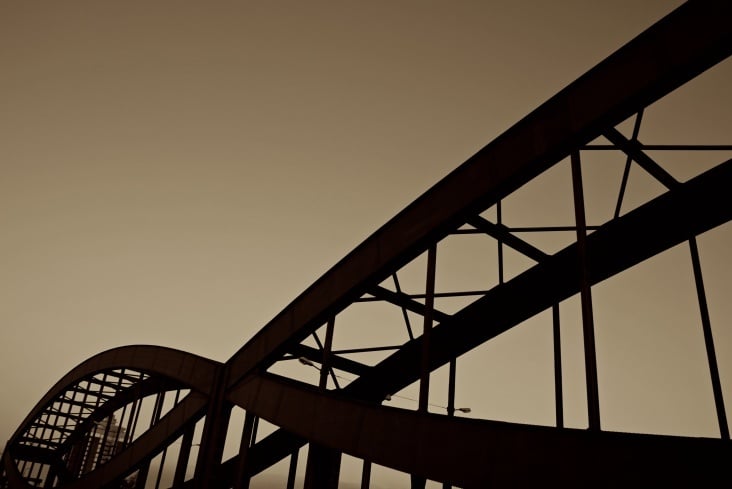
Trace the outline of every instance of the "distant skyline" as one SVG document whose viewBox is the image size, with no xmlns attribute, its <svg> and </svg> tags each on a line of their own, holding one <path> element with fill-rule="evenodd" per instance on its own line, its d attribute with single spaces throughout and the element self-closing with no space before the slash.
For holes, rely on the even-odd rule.
<svg viewBox="0 0 732 489">
<path fill-rule="evenodd" d="M 48 388 L 78 363 L 103 350 L 127 344 L 164 344 L 223 362 L 289 302 L 366 237 L 458 165 L 558 91 L 680 4 L 676 1 L 558 2 L 306 2 L 258 3 L 211 1 L 0 3 L 0 90 L 4 94 L 0 116 L 0 225 L 4 231 L 0 244 L 0 382 L 5 390 L 0 408 L 0 442 L 4 443 Z M 717 436 L 687 246 L 681 245 L 594 288 L 603 429 Z M 458 405 L 472 408 L 471 416 L 550 425 L 554 423 L 549 317 L 546 312 L 459 359 Z M 645 112 L 639 140 L 648 143 L 730 144 L 732 67 L 728 60 Z M 727 407 L 732 403 L 732 331 L 729 327 L 732 231 L 728 223 L 698 238 Z M 503 220 L 511 226 L 572 223 L 567 165 L 562 163 L 505 201 Z M 448 289 L 494 277 L 492 244 L 459 237 L 443 255 L 449 265 L 438 270 L 438 286 Z M 589 221 L 604 222 L 611 216 L 625 159 L 586 152 L 585 170 Z M 579 323 L 564 321 L 565 413 L 569 427 L 587 425 Z M 714 152 L 689 163 L 689 155 L 653 154 L 683 181 L 723 157 Z M 336 348 L 362 342 L 366 330 L 375 344 L 396 337 L 375 325 L 363 326 L 353 317 L 353 329 L 336 330 Z M 632 207 L 662 191 L 646 175 L 633 171 L 626 204 Z M 443 371 L 434 374 L 433 405 L 445 406 Z M 555 251 L 566 238 L 522 236 Z M 372 487 L 391 487 L 393 475 L 375 469 Z M 405 273 L 404 286 L 419 290 L 422 272 Z M 357 464 L 344 461 L 344 481 L 358 481 Z M 510 274 L 527 265 L 520 257 L 508 256 Z M 562 315 L 576 315 L 577 299 L 562 303 Z M 392 404 L 415 408 L 408 400 L 395 398 Z M 310 376 L 306 366 L 285 367 Z"/>
</svg>

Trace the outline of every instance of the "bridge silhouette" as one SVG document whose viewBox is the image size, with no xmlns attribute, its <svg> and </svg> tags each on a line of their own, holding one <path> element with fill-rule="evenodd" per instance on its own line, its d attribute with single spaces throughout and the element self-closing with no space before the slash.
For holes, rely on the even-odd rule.
<svg viewBox="0 0 732 489">
<path fill-rule="evenodd" d="M 677 180 L 648 152 L 731 152 L 732 145 L 641 144 L 638 135 L 645 109 L 720 62 L 732 53 L 732 3 L 699 1 L 684 4 L 577 79 L 462 164 L 349 253 L 260 330 L 225 363 L 159 346 L 125 346 L 94 355 L 63 376 L 31 410 L 4 448 L 0 487 L 93 488 L 111 487 L 248 488 L 252 477 L 289 458 L 290 470 L 284 485 L 293 489 L 301 450 L 307 445 L 305 488 L 337 488 L 342 454 L 363 460 L 361 487 L 369 488 L 372 463 L 410 474 L 414 489 L 436 480 L 445 487 L 521 487 L 542 484 L 565 487 L 732 486 L 732 450 L 696 237 L 731 220 L 732 160 L 728 159 L 686 181 Z M 591 287 L 678 245 L 688 246 L 720 438 L 704 438 L 606 431 L 602 430 Z M 551 310 L 554 347 L 555 427 L 539 426 L 455 416 L 456 359 L 540 313 Z M 575 223 L 561 227 L 511 228 L 502 221 L 500 202 L 559 164 L 570 165 Z M 457 234 L 476 234 L 496 242 L 498 279 L 485 290 L 438 290 L 434 284 L 440 243 Z M 564 427 L 559 303 L 576 295 L 580 297 L 587 399 L 588 429 Z M 340 314 L 364 302 L 377 302 L 397 310 L 409 339 L 402 344 L 335 350 L 332 343 Z M 584 154 L 601 151 L 616 152 L 627 158 L 614 215 L 604 223 L 587 223 L 582 172 Z M 621 213 L 631 166 L 643 170 L 665 188 L 659 196 Z M 449 370 L 447 414 L 429 412 L 430 374 L 443 366 Z M 540 233 L 565 232 L 573 236 L 571 244 L 551 253 L 522 238 L 520 231 Z M 399 273 L 419 258 L 424 265 L 424 292 L 408 293 L 400 286 Z M 273 373 L 274 365 L 295 361 L 319 370 L 315 384 Z M 415 381 L 420 385 L 416 409 L 399 409 L 384 403 Z M 515 277 L 504 276 L 504 249 L 524 255 L 533 264 Z M 436 299 L 461 297 L 466 305 L 450 313 L 437 307 Z M 373 366 L 349 358 L 349 354 L 379 352 L 386 356 Z M 239 434 L 229 429 L 233 409 L 245 410 L 244 426 Z M 237 455 L 224 460 L 224 445 L 233 437 L 240 441 Z M 256 436 L 260 418 L 278 428 L 265 437 Z M 163 465 L 174 467 L 172 484 L 161 485 Z M 617 126 L 632 119 L 633 135 L 625 135 Z"/>
</svg>

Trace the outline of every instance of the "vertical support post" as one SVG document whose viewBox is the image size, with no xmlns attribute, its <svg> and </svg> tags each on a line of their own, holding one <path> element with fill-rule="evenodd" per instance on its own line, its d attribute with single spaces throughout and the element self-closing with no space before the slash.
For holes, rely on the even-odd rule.
<svg viewBox="0 0 732 489">
<path fill-rule="evenodd" d="M 697 242 L 694 236 L 689 242 L 696 288 L 700 310 L 701 318 L 706 350 L 710 373 L 720 434 L 722 439 L 729 440 L 730 436 L 724 403 L 713 338 L 709 313 L 703 281 Z"/>
<path fill-rule="evenodd" d="M 563 396 L 562 373 L 561 342 L 560 317 L 559 304 L 552 305 L 553 329 L 554 361 L 555 400 L 555 414 L 556 426 L 560 428 L 564 427 L 563 408 Z"/>
<path fill-rule="evenodd" d="M 503 243 L 501 239 L 498 239 L 497 247 L 498 257 L 498 283 L 503 285 L 504 281 L 504 268 L 503 247 Z M 502 212 L 501 201 L 499 200 L 496 205 L 497 215 L 497 223 L 500 227 L 502 224 Z"/>
<path fill-rule="evenodd" d="M 449 363 L 448 395 L 447 416 L 450 417 L 454 417 L 455 409 L 455 402 L 454 404 L 455 396 L 456 374 L 456 359 L 452 358 Z M 443 489 L 451 489 L 452 485 L 447 482 L 443 482 Z"/>
<path fill-rule="evenodd" d="M 425 294 L 425 310 L 423 328 L 420 373 L 419 396 L 418 411 L 423 414 L 428 412 L 430 369 L 431 334 L 433 318 L 436 265 L 436 255 L 437 245 L 433 244 L 428 250 L 427 259 L 427 268 Z M 426 484 L 426 478 L 412 474 L 411 477 L 411 489 L 424 489 Z"/>
<path fill-rule="evenodd" d="M 454 416 L 455 410 L 455 402 L 456 374 L 456 359 L 452 358 L 449 363 L 448 395 L 448 399 L 447 414 L 450 417 Z"/>
<path fill-rule="evenodd" d="M 126 448 L 134 439 L 134 434 L 136 430 L 137 423 L 142 405 L 142 399 L 137 399 L 133 404 L 130 413 L 130 417 L 128 421 L 124 444 Z"/>
<path fill-rule="evenodd" d="M 425 301 L 425 311 L 423 327 L 422 344 L 420 376 L 420 385 L 418 410 L 421 412 L 427 412 L 428 408 L 430 372 L 430 364 L 431 332 L 433 319 L 436 263 L 436 244 L 428 249 L 427 264 L 427 271 Z"/>
<path fill-rule="evenodd" d="M 371 461 L 364 460 L 363 463 L 361 483 L 361 489 L 369 489 L 370 485 L 371 465 Z"/>
<path fill-rule="evenodd" d="M 322 446 L 314 443 L 310 443 L 306 468 L 304 489 L 337 489 L 340 469 L 341 454 L 340 451 Z M 327 380 L 330 369 L 330 361 L 335 321 L 335 317 L 328 321 L 326 328 L 326 337 L 322 352 L 323 354 L 320 372 L 319 383 L 319 387 L 321 391 L 325 391 L 327 386 Z"/>
<path fill-rule="evenodd" d="M 156 396 L 152 414 L 150 421 L 149 428 L 151 428 L 156 424 L 160 417 L 164 401 L 165 392 L 159 392 Z M 145 488 L 150 468 L 151 460 L 147 460 L 141 467 L 138 472 L 136 483 L 136 487 Z M 104 448 L 100 447 L 100 451 Z"/>
<path fill-rule="evenodd" d="M 580 292 L 583 328 L 586 383 L 588 411 L 589 430 L 599 431 L 601 427 L 600 422 L 599 402 L 594 325 L 591 291 L 587 267 L 586 230 L 583 189 L 579 151 L 575 150 L 571 155 L 571 164 L 573 185 L 575 216 L 577 231 L 578 268 L 580 277 Z"/>
<path fill-rule="evenodd" d="M 256 417 L 255 415 L 248 411 L 247 410 L 245 417 L 240 446 L 236 477 L 234 483 L 234 489 L 249 489 L 250 481 L 250 477 L 247 471 L 248 453 L 253 441 L 252 439 Z"/>
<path fill-rule="evenodd" d="M 322 354 L 322 359 L 319 380 L 319 387 L 321 391 L 325 391 L 327 387 L 327 380 L 330 369 L 330 358 L 331 354 L 334 330 L 335 318 L 331 318 L 328 322 L 326 328 L 326 336 Z"/>
<path fill-rule="evenodd" d="M 155 483 L 154 489 L 159 489 L 164 468 L 167 454 L 167 446 L 163 451 L 161 457 L 160 463 L 159 465 Z"/>
<path fill-rule="evenodd" d="M 296 474 L 299 455 L 300 448 L 297 448 L 292 454 L 290 460 L 288 475 L 287 484 L 286 489 L 294 489 L 295 480 Z"/>
<path fill-rule="evenodd" d="M 223 366 L 217 370 L 215 383 L 211 398 L 208 405 L 196 465 L 194 479 L 196 488 L 204 489 L 217 486 L 217 475 L 223 454 L 223 451 L 232 405 L 226 401 L 225 394 L 227 375 L 227 368 Z"/>
<path fill-rule="evenodd" d="M 189 460 L 195 429 L 195 423 L 191 423 L 185 430 L 182 439 L 174 476 L 173 485 L 174 488 L 182 487 L 184 482 Z"/>
<path fill-rule="evenodd" d="M 165 466 L 166 456 L 167 458 L 168 445 L 163 450 L 156 478 L 155 489 L 159 489 L 163 471 Z M 176 390 L 173 406 L 177 405 L 179 398 L 180 390 Z M 160 409 L 162 409 L 164 402 L 164 398 L 165 392 L 163 392 L 163 398 L 160 404 Z"/>
</svg>

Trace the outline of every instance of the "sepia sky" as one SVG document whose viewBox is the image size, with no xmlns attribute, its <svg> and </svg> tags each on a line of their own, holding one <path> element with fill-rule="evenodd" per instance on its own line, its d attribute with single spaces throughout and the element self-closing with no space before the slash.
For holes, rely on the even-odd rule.
<svg viewBox="0 0 732 489">
<path fill-rule="evenodd" d="M 151 1 L 140 2 L 48 1 L 0 1 L 0 230 L 0 443 L 4 443 L 47 389 L 76 364 L 101 351 L 126 344 L 163 344 L 224 362 L 263 325 L 338 260 L 420 194 L 534 108 L 678 5 L 678 1 L 397 1 L 341 2 Z M 718 437 L 687 245 L 679 246 L 594 289 L 603 428 Z M 472 407 L 473 416 L 547 424 L 554 421 L 549 317 L 544 313 L 526 324 L 461 358 L 458 404 Z M 647 143 L 731 144 L 730 91 L 732 69 L 727 61 L 646 112 L 639 139 Z M 732 402 L 732 327 L 729 323 L 732 231 L 727 224 L 700 237 L 700 247 L 727 404 Z M 508 225 L 557 224 L 549 214 L 571 210 L 566 164 L 507 201 L 503 218 Z M 566 416 L 569 426 L 586 427 L 579 326 L 565 323 Z M 589 220 L 602 223 L 611 216 L 625 158 L 586 168 Z M 682 181 L 729 156 L 713 153 L 689 162 L 689 155 L 658 155 L 658 161 Z M 628 199 L 638 204 L 661 191 L 641 173 L 632 173 Z M 473 271 L 477 253 L 469 245 L 453 257 L 455 270 Z M 359 343 L 367 332 L 337 335 L 335 344 Z M 577 313 L 577 299 L 570 299 L 561 310 Z"/>
</svg>

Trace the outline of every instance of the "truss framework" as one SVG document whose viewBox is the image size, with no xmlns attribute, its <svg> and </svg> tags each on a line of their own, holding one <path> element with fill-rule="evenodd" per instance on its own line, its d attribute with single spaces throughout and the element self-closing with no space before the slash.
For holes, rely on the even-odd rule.
<svg viewBox="0 0 732 489">
<path fill-rule="evenodd" d="M 142 487 L 150 480 L 159 488 L 166 457 L 176 460 L 173 487 L 249 487 L 250 478 L 290 456 L 288 488 L 293 487 L 300 449 L 309 443 L 305 485 L 309 488 L 336 488 L 342 452 L 363 460 L 362 487 L 368 488 L 372 462 L 411 474 L 412 487 L 424 487 L 427 479 L 443 482 L 444 487 L 528 486 L 549 481 L 566 486 L 644 486 L 664 483 L 729 486 L 732 480 L 726 465 L 732 451 L 696 236 L 730 221 L 732 209 L 728 191 L 732 182 L 732 145 L 642 144 L 639 134 L 647 107 L 730 55 L 732 6 L 722 2 L 686 3 L 574 82 L 469 159 L 358 246 L 290 304 L 224 364 L 162 347 L 132 346 L 106 351 L 80 364 L 57 383 L 26 417 L 4 451 L 0 487 Z M 592 286 L 684 242 L 688 244 L 719 430 L 719 440 L 603 431 L 598 391 Z M 552 311 L 556 427 L 541 427 L 459 417 L 455 404 L 456 358 L 547 309 Z M 551 226 L 513 227 L 503 221 L 504 200 L 562 161 L 570 166 L 574 222 Z M 559 302 L 580 295 L 588 423 L 588 430 L 564 428 Z M 468 234 L 495 244 L 497 273 L 493 284 L 480 289 L 439 290 L 434 283 L 441 249 L 447 241 Z M 376 303 L 396 309 L 403 321 L 404 342 L 333 349 L 333 337 L 345 310 Z M 626 160 L 611 219 L 587 223 L 582 173 L 588 153 L 617 152 Z M 652 153 L 683 152 L 691 157 L 713 150 L 720 164 L 684 182 L 674 177 Z M 664 187 L 662 194 L 634 208 L 625 210 L 629 173 L 635 166 Z M 429 411 L 430 372 L 448 365 L 448 402 L 443 416 Z M 231 413 L 235 406 L 247 411 L 238 456 L 222 461 Z M 319 371 L 313 385 L 275 374 L 279 366 L 297 361 Z M 397 409 L 384 404 L 406 386 L 419 382 L 419 399 L 415 410 Z M 424 290 L 408 291 L 400 277 L 415 259 L 426 261 Z M 564 234 L 570 242 L 557 251 L 543 249 L 530 238 L 538 234 Z M 513 277 L 507 273 L 505 254 L 510 248 L 533 264 Z M 268 436 L 257 438 L 259 418 L 280 427 Z M 364 354 L 381 355 L 377 363 L 364 363 L 351 357 Z M 444 298 L 463 301 L 455 311 L 440 307 Z M 632 135 L 626 137 L 617 126 L 633 117 Z"/>
</svg>

